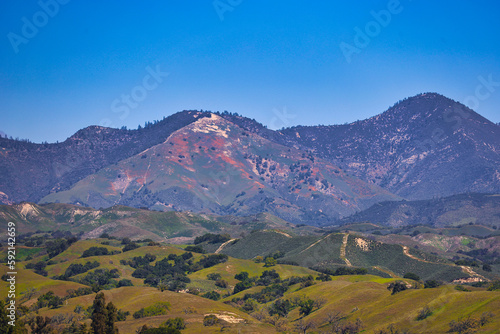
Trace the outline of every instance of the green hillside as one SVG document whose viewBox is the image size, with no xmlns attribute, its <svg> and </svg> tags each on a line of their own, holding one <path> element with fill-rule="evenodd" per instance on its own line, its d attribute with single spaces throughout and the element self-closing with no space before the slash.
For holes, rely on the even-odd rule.
<svg viewBox="0 0 500 334">
<path fill-rule="evenodd" d="M 112 302 L 123 317 L 115 323 L 121 334 L 134 333 L 144 325 L 157 327 L 169 319 L 179 317 L 183 319 L 186 327 L 181 333 L 256 333 L 297 332 L 302 324 L 313 325 L 307 333 L 321 333 L 354 325 L 359 317 L 361 326 L 357 332 L 373 333 L 392 324 L 396 329 L 411 329 L 411 333 L 445 333 L 450 327 L 450 322 L 468 317 L 479 318 L 485 315 L 487 322 L 477 330 L 482 333 L 494 333 L 500 322 L 500 291 L 487 291 L 488 285 L 481 287 L 449 285 L 424 289 L 423 284 L 409 279 L 392 278 L 370 275 L 350 275 L 334 276 L 324 275 L 303 266 L 265 263 L 213 254 L 188 253 L 180 247 L 162 244 L 137 243 L 138 248 L 125 251 L 130 242 L 116 239 L 100 239 L 74 241 L 66 250 L 50 258 L 43 250 L 34 254 L 32 260 L 18 262 L 17 289 L 18 304 L 27 307 L 18 318 L 29 323 L 35 314 L 52 319 L 51 328 L 60 332 L 73 323 L 90 325 L 92 315 L 88 308 L 92 305 L 98 290 L 103 291 L 107 303 Z M 379 272 L 399 273 L 398 268 L 405 259 L 412 270 L 427 270 L 425 264 L 432 265 L 438 270 L 459 268 L 435 257 L 434 264 L 411 259 L 425 254 L 380 243 L 350 234 L 330 234 L 314 239 L 302 236 L 292 236 L 277 230 L 253 232 L 247 237 L 225 247 L 221 251 L 240 251 L 244 255 L 245 244 L 254 245 L 260 240 L 267 242 L 259 244 L 262 256 L 269 252 L 283 252 L 286 256 L 278 258 L 284 261 L 314 259 L 317 265 L 327 268 L 329 263 L 324 262 L 325 252 L 338 258 L 333 268 L 343 262 L 344 266 L 368 266 L 388 254 L 398 260 L 379 268 Z M 145 276 L 138 276 L 138 270 L 151 270 L 161 265 L 167 271 L 179 265 L 179 276 L 163 276 L 168 284 L 162 287 L 161 281 L 155 281 L 153 271 Z M 142 309 L 157 310 L 160 302 L 169 302 L 169 308 L 159 315 L 140 317 L 133 316 Z M 42 299 L 52 300 L 51 291 L 61 300 L 55 307 L 40 304 Z M 404 290 L 394 294 L 387 287 L 394 282 L 403 282 Z M 282 302 L 287 305 L 286 316 L 274 314 L 275 306 Z M 423 320 L 416 320 L 419 313 L 426 305 L 432 313 Z M 214 315 L 219 323 L 208 327 L 203 323 L 208 315 Z M 185 285 L 171 286 L 168 280 L 180 280 L 182 275 L 187 280 Z M 41 262 L 45 264 L 42 275 L 34 273 L 35 267 Z M 7 284 L 0 284 L 0 294 L 7 295 Z M 213 256 L 223 262 L 205 262 Z M 3 264 L 0 268 L 1 276 L 8 271 Z M 88 250 L 103 252 L 107 255 L 95 255 Z M 301 312 L 305 305 L 311 305 L 307 312 Z M 76 270 L 97 262 L 89 269 Z M 413 267 L 416 261 L 423 267 Z M 87 253 L 94 256 L 81 257 Z M 114 274 L 111 279 L 104 276 Z M 398 258 L 396 252 L 404 257 Z"/>
<path fill-rule="evenodd" d="M 272 215 L 265 213 L 242 217 L 209 215 L 172 211 L 164 212 L 120 206 L 100 210 L 74 205 L 57 203 L 40 205 L 26 202 L 10 206 L 0 205 L 0 226 L 6 226 L 9 221 L 16 222 L 17 228 L 20 234 L 32 233 L 36 232 L 69 231 L 82 234 L 82 238 L 95 238 L 104 233 L 120 238 L 127 237 L 134 239 L 144 239 L 148 238 L 157 241 L 166 241 L 170 243 L 188 243 L 193 241 L 195 237 L 208 233 L 226 233 L 236 237 L 258 229 L 277 229 L 286 230 L 294 234 L 317 234 L 317 229 L 309 226 L 297 226 Z"/>
<path fill-rule="evenodd" d="M 402 276 L 406 273 L 410 272 L 418 274 L 422 279 L 427 280 L 433 279 L 448 282 L 464 278 L 485 276 L 494 279 L 494 273 L 485 272 L 478 268 L 473 269 L 479 273 L 474 275 L 444 258 L 414 249 L 396 244 L 378 242 L 359 235 L 353 234 L 332 233 L 322 237 L 308 236 L 299 236 L 295 237 L 274 231 L 260 231 L 251 234 L 239 240 L 224 247 L 220 252 L 231 256 L 241 258 L 252 259 L 258 256 L 267 256 L 279 253 L 278 263 L 289 263 L 311 268 L 321 268 L 334 270 L 340 266 L 365 268 L 371 273 L 384 276 Z"/>
</svg>

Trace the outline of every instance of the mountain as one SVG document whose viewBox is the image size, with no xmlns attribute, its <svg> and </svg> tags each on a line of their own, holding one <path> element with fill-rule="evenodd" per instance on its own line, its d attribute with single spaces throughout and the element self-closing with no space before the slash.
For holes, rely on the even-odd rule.
<svg viewBox="0 0 500 334">
<path fill-rule="evenodd" d="M 343 125 L 323 126 L 300 126 L 287 129 L 280 132 L 287 136 L 286 140 L 311 149 L 313 153 L 340 166 L 350 173 L 368 182 L 376 184 L 402 197 L 409 199 L 424 199 L 447 196 L 467 192 L 500 193 L 500 128 L 496 125 L 465 106 L 441 95 L 433 93 L 425 93 L 399 102 L 382 114 L 365 120 Z"/>
<path fill-rule="evenodd" d="M 200 112 L 184 111 L 173 115 L 161 121 L 138 130 L 123 130 L 93 126 L 88 127 L 79 131 L 62 143 L 48 144 L 37 144 L 9 139 L 0 137 L 0 203 L 6 204 L 23 201 L 29 201 L 36 202 L 49 193 L 67 189 L 76 182 L 108 165 L 121 161 L 165 140 L 172 132 L 206 115 Z"/>
<path fill-rule="evenodd" d="M 183 111 L 137 130 L 113 129 L 93 126 L 79 131 L 62 143 L 39 144 L 0 138 L 0 203 L 10 204 L 22 201 L 71 203 L 104 208 L 119 204 L 161 210 L 189 210 L 201 213 L 247 215 L 268 212 L 294 223 L 323 224 L 351 215 L 381 201 L 405 199 L 418 200 L 473 192 L 500 193 L 500 127 L 459 103 L 435 93 L 425 93 L 400 101 L 383 113 L 365 120 L 343 125 L 295 127 L 273 132 L 252 119 L 230 113 L 216 114 L 198 111 Z"/>
<path fill-rule="evenodd" d="M 394 201 L 378 203 L 367 209 L 343 219 L 337 223 L 341 225 L 361 222 L 396 227 L 402 227 L 412 225 L 430 225 L 436 227 L 452 227 L 470 224 L 481 225 L 496 229 L 500 229 L 500 195 L 488 194 L 462 194 L 443 198 L 414 201 Z"/>
<path fill-rule="evenodd" d="M 261 212 L 268 212 L 288 221 L 296 223 L 321 224 L 349 215 L 384 200 L 395 200 L 399 198 L 376 185 L 365 183 L 325 160 L 316 158 L 308 152 L 284 146 L 266 139 L 254 133 L 247 132 L 235 124 L 215 114 L 209 114 L 209 117 L 203 117 L 173 132 L 164 142 L 150 147 L 135 155 L 108 166 L 74 184 L 69 190 L 56 192 L 44 197 L 41 203 L 56 202 L 79 204 L 96 208 L 123 205 L 161 210 L 185 210 L 216 214 L 249 215 Z"/>
</svg>

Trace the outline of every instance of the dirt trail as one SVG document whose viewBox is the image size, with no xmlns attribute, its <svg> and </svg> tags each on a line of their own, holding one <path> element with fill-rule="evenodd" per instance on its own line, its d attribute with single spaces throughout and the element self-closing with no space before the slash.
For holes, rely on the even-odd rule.
<svg viewBox="0 0 500 334">
<path fill-rule="evenodd" d="M 409 252 L 409 247 L 407 246 L 402 246 L 403 250 L 403 252 L 406 256 L 418 261 L 428 263 L 434 263 L 429 261 L 428 261 L 418 258 L 413 255 L 412 256 Z"/>
<path fill-rule="evenodd" d="M 267 230 L 263 230 L 269 232 L 273 232 L 283 235 L 288 238 L 292 238 L 293 237 L 289 234 L 279 230 L 274 229 L 271 229 Z"/>
<path fill-rule="evenodd" d="M 225 242 L 219 246 L 219 247 L 215 252 L 215 254 L 217 254 L 227 245 L 233 241 L 237 239 L 230 239 L 230 240 Z"/>
<path fill-rule="evenodd" d="M 480 280 L 489 281 L 488 279 L 472 270 L 472 268 L 467 266 L 460 266 L 461 270 L 465 273 L 469 275 L 470 275 L 470 279 L 475 280 L 473 279 L 477 278 Z M 414 256 L 409 253 L 409 247 L 407 246 L 401 246 L 403 247 L 403 251 L 405 255 L 413 259 L 421 262 L 430 263 L 436 263 L 434 262 L 428 261 L 418 258 Z M 454 264 L 447 264 L 445 265 L 450 265 L 454 266 Z"/>
<path fill-rule="evenodd" d="M 328 235 L 315 242 L 299 253 L 300 254 L 306 251 L 312 247 L 316 245 L 320 242 L 324 240 L 330 236 L 332 234 L 328 234 Z"/>
<path fill-rule="evenodd" d="M 380 271 L 385 273 L 389 275 L 393 278 L 397 278 L 400 277 L 391 271 L 386 269 L 384 269 L 378 266 L 373 266 L 373 268 Z"/>
<path fill-rule="evenodd" d="M 346 257 L 346 248 L 349 235 L 349 233 L 346 233 L 343 238 L 342 247 L 341 245 L 340 254 L 340 258 L 346 262 L 347 266 L 351 267 L 352 265 L 348 259 Z"/>
<path fill-rule="evenodd" d="M 478 278 L 484 281 L 489 281 L 488 279 L 472 270 L 472 268 L 468 266 L 460 266 L 463 272 L 468 274 L 472 277 L 470 278 Z"/>
</svg>

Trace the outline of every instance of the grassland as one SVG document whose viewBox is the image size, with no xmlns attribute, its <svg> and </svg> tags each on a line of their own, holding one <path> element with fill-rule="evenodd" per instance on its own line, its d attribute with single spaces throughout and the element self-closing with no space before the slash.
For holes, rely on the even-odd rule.
<svg viewBox="0 0 500 334">
<path fill-rule="evenodd" d="M 62 274 L 72 264 L 96 260 L 101 264 L 97 269 L 118 269 L 120 279 L 130 279 L 135 286 L 116 288 L 104 291 L 107 302 L 112 301 L 117 308 L 132 313 L 160 301 L 168 301 L 172 306 L 166 315 L 137 319 L 129 315 L 126 320 L 116 323 L 121 333 L 133 333 L 143 325 L 158 326 L 169 318 L 182 317 L 186 322 L 187 326 L 183 333 L 216 333 L 222 331 L 220 326 L 207 327 L 203 325 L 203 317 L 209 313 L 232 322 L 223 332 L 232 333 L 274 333 L 278 330 L 273 324 L 275 320 L 268 316 L 255 318 L 230 302 L 234 298 L 243 298 L 246 293 L 258 293 L 264 286 L 255 286 L 232 296 L 232 289 L 238 281 L 234 277 L 238 272 L 247 271 L 250 277 L 260 276 L 265 270 L 274 269 L 283 280 L 295 276 L 318 276 L 317 272 L 304 267 L 279 264 L 270 268 L 250 260 L 229 257 L 228 261 L 188 274 L 191 280 L 186 289 L 198 288 L 201 292 L 218 291 L 224 298 L 215 301 L 188 293 L 164 291 L 145 285 L 142 279 L 131 277 L 134 269 L 119 262 L 148 253 L 155 255 L 157 261 L 170 254 L 180 255 L 185 252 L 179 247 L 166 245 L 156 246 L 144 246 L 124 253 L 84 258 L 79 257 L 83 251 L 93 246 L 101 246 L 117 252 L 122 246 L 116 240 L 102 246 L 103 239 L 77 241 L 66 250 L 52 259 L 56 263 L 47 266 L 48 278 L 22 268 L 27 263 L 47 259 L 45 254 L 28 261 L 19 262 L 17 289 L 18 301 L 29 307 L 36 303 L 37 297 L 49 291 L 54 291 L 57 296 L 65 297 L 69 289 L 77 289 L 85 286 L 75 282 L 55 280 L 50 277 Z M 493 312 L 492 322 L 481 328 L 481 333 L 494 333 L 500 322 L 500 291 L 488 291 L 484 288 L 469 288 L 470 292 L 454 290 L 454 285 L 447 285 L 432 289 L 409 289 L 393 295 L 387 288 L 390 283 L 399 280 L 421 287 L 412 280 L 397 278 L 387 278 L 371 275 L 351 276 L 334 276 L 332 281 L 323 282 L 317 281 L 311 286 L 301 288 L 300 284 L 291 285 L 282 299 L 301 299 L 325 300 L 322 306 L 306 316 L 300 315 L 298 307 L 291 310 L 288 317 L 282 319 L 278 329 L 290 332 L 299 321 L 313 320 L 317 328 L 310 333 L 320 333 L 329 330 L 327 320 L 328 314 L 340 311 L 345 316 L 343 322 L 354 321 L 358 318 L 362 320 L 364 332 L 370 333 L 393 324 L 400 329 L 411 329 L 411 333 L 444 333 L 448 330 L 450 321 L 469 316 L 478 317 L 484 312 Z M 86 309 L 93 304 L 94 294 L 66 299 L 58 309 L 40 308 L 38 314 L 44 316 L 64 318 L 76 317 L 89 324 L 91 319 L 81 319 L 83 313 L 75 314 L 75 308 Z M 344 234 L 330 234 L 314 241 L 304 242 L 302 238 L 287 253 L 298 257 L 306 252 L 322 252 L 330 249 L 323 249 L 321 245 L 335 245 L 336 250 L 342 243 Z M 346 256 L 353 262 L 370 260 L 362 256 L 365 252 L 358 246 L 354 237 L 350 235 L 346 247 Z M 228 288 L 217 287 L 206 275 L 217 273 L 229 284 Z M 418 312 L 425 306 L 431 307 L 432 315 L 421 321 L 416 320 Z M 275 231 L 261 232 L 273 236 L 285 243 L 295 239 Z M 29 300 L 22 293 L 31 288 L 35 289 L 35 295 Z M 256 313 L 262 314 L 274 301 L 267 304 L 260 304 Z M 6 295 L 8 285 L 0 284 L 0 294 Z M 6 266 L 0 266 L 0 275 L 7 272 Z M 193 253 L 195 261 L 205 255 Z M 399 248 L 397 253 L 405 254 Z M 272 250 L 286 249 L 278 247 Z"/>
</svg>

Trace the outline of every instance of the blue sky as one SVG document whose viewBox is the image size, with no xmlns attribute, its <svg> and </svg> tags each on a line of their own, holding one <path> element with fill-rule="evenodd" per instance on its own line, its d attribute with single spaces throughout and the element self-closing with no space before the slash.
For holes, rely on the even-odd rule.
<svg viewBox="0 0 500 334">
<path fill-rule="evenodd" d="M 399 100 L 423 92 L 437 92 L 459 101 L 477 101 L 476 111 L 494 122 L 500 122 L 500 4 L 495 1 L 345 1 L 263 1 L 259 0 L 155 1 L 108 1 L 99 4 L 94 1 L 43 0 L 22 2 L 4 1 L 0 5 L 0 131 L 14 137 L 27 138 L 35 142 L 64 140 L 79 129 L 91 125 L 127 126 L 131 128 L 185 109 L 226 110 L 253 118 L 272 128 L 295 125 L 336 124 L 367 118 L 382 112 Z M 354 52 L 346 57 L 340 45 L 349 45 Z M 477 88 L 485 80 L 494 82 L 488 88 Z"/>
</svg>

